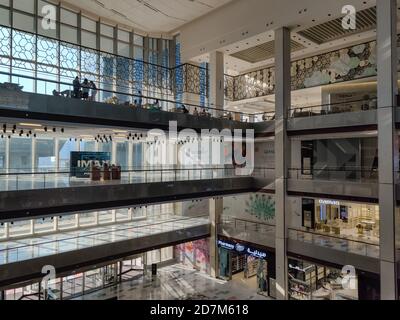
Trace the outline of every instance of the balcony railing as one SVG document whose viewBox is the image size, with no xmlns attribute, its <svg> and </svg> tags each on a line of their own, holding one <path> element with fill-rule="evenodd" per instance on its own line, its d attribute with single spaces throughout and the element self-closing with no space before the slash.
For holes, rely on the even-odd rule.
<svg viewBox="0 0 400 320">
<path fill-rule="evenodd" d="M 63 171 L 49 170 L 45 172 L 36 172 L 33 169 L 22 171 L 6 172 L 0 172 L 0 191 L 7 191 L 30 190 L 60 188 L 87 186 L 99 186 L 121 184 L 129 184 L 152 183 L 163 182 L 186 181 L 229 178 L 251 176 L 264 177 L 268 177 L 274 169 L 263 168 L 247 169 L 227 167 L 205 167 L 203 168 L 167 168 L 145 169 L 140 168 L 121 170 L 119 178 L 114 179 L 108 175 L 106 180 L 104 176 L 104 172 L 100 171 L 100 176 L 94 180 L 92 176 L 87 178 L 80 178 L 72 177 L 69 170 Z"/>
<path fill-rule="evenodd" d="M 253 221 L 232 217 L 223 216 L 221 221 L 218 225 L 218 232 L 219 234 L 227 237 L 231 237 L 236 239 L 270 246 L 274 246 L 275 236 L 275 225 L 270 223 Z"/>
<path fill-rule="evenodd" d="M 197 226 L 204 225 L 209 223 L 209 217 L 203 215 L 195 217 L 191 217 L 173 216 L 169 219 L 159 222 L 143 221 L 145 222 L 133 222 L 123 223 L 112 228 L 105 228 L 102 226 L 90 229 L 67 232 L 60 234 L 51 235 L 26 239 L 18 242 L 7 242 L 9 241 L 0 242 L 0 265 L 22 261 L 72 251 L 103 245 L 110 243 L 133 239 L 187 228 Z M 25 242 L 30 244 L 23 244 Z"/>
<path fill-rule="evenodd" d="M 370 168 L 354 167 L 350 167 L 346 166 L 345 168 L 329 167 L 307 169 L 303 169 L 293 168 L 288 169 L 288 175 L 289 179 L 304 180 L 316 180 L 341 181 L 364 182 L 378 182 L 378 169 L 374 167 Z"/>
<path fill-rule="evenodd" d="M 73 84 L 64 82 L 36 77 L 0 72 L 0 75 L 12 76 L 13 81 L 25 79 L 29 80 L 40 81 L 42 88 L 41 92 L 45 94 L 64 98 L 91 101 L 116 105 L 120 105 L 136 109 L 145 109 L 156 112 L 164 112 L 187 113 L 200 118 L 212 118 L 223 119 L 242 122 L 260 122 L 273 117 L 269 113 L 264 116 L 257 117 L 253 114 L 249 114 L 235 111 L 228 111 L 218 108 L 190 103 L 185 103 L 178 101 L 149 96 L 135 94 L 128 91 L 123 91 L 124 87 L 118 86 L 121 91 L 103 89 L 99 88 L 95 89 L 96 93 L 95 96 L 90 89 L 88 94 L 88 98 L 84 99 L 74 93 Z M 61 92 L 54 89 L 56 87 L 61 87 L 64 89 Z M 182 107 L 186 107 L 187 111 Z"/>
<path fill-rule="evenodd" d="M 326 235 L 319 233 L 288 228 L 288 239 L 294 240 L 318 246 L 325 247 L 354 254 L 361 255 L 374 258 L 379 258 L 379 244 L 372 243 L 359 240 L 355 240 L 331 235 Z"/>
<path fill-rule="evenodd" d="M 357 112 L 375 110 L 377 109 L 377 98 L 371 99 L 365 99 L 349 101 L 312 106 L 300 107 L 292 107 L 289 113 L 289 117 L 293 118 L 308 117 L 326 115 L 342 113 Z"/>
</svg>

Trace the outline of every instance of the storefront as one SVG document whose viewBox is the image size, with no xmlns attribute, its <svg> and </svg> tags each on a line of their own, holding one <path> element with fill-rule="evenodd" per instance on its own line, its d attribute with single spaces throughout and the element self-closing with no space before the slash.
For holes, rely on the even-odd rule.
<svg viewBox="0 0 400 320">
<path fill-rule="evenodd" d="M 217 241 L 219 257 L 219 277 L 225 280 L 232 281 L 237 281 L 253 289 L 259 294 L 272 297 L 275 297 L 275 254 L 270 249 L 258 245 L 220 237 Z"/>
<path fill-rule="evenodd" d="M 320 199 L 302 198 L 302 227 L 324 234 L 330 234 L 346 238 L 364 240 L 374 243 L 379 243 L 379 206 L 373 204 L 357 203 L 327 199 Z"/>
<path fill-rule="evenodd" d="M 351 266 L 333 266 L 304 260 L 300 258 L 288 257 L 288 291 L 289 299 L 294 300 L 374 300 L 379 299 L 379 275 L 375 275 L 358 270 Z"/>
</svg>

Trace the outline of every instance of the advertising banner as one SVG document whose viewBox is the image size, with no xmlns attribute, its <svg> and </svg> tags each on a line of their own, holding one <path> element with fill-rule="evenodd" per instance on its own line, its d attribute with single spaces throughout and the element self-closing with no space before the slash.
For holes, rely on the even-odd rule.
<svg viewBox="0 0 400 320">
<path fill-rule="evenodd" d="M 108 152 L 71 152 L 70 171 L 70 176 L 78 178 L 90 178 L 90 170 L 92 166 L 96 166 L 101 167 L 106 163 L 106 164 L 110 165 L 111 161 L 111 154 Z"/>
</svg>

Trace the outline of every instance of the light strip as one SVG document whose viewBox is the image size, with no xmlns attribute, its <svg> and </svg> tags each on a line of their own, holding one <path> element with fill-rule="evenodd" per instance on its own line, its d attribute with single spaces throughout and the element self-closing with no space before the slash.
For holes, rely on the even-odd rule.
<svg viewBox="0 0 400 320">
<path fill-rule="evenodd" d="M 29 123 L 19 123 L 19 126 L 35 127 L 41 127 L 43 126 L 39 124 Z"/>
</svg>

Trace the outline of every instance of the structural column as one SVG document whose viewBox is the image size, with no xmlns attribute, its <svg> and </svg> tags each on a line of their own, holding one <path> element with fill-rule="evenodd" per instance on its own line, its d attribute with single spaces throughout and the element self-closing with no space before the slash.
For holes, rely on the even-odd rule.
<svg viewBox="0 0 400 320">
<path fill-rule="evenodd" d="M 397 18 L 397 0 L 379 0 L 377 3 L 377 44 L 378 76 L 378 140 L 379 174 L 379 197 L 380 219 L 380 269 L 381 291 L 381 299 L 390 300 L 397 299 L 398 295 L 397 290 L 397 277 L 396 254 L 395 238 L 396 220 L 396 194 L 395 190 L 396 176 L 398 170 L 399 158 L 398 140 L 395 127 L 395 108 L 398 91 L 397 82 L 397 70 L 398 66 L 397 55 L 397 34 L 396 30 Z"/>
<path fill-rule="evenodd" d="M 290 49 L 290 30 L 286 28 L 281 28 L 275 31 L 275 68 L 276 90 L 276 110 L 275 133 L 275 193 L 276 215 L 276 238 L 275 242 L 276 262 L 276 297 L 280 300 L 284 300 L 288 298 L 287 291 L 288 287 L 287 276 L 288 272 L 287 267 L 287 234 L 286 217 L 287 171 L 287 165 L 289 157 L 290 148 L 288 144 L 287 129 L 287 117 L 291 102 Z"/>
<path fill-rule="evenodd" d="M 216 51 L 210 53 L 209 73 L 210 84 L 209 93 L 209 97 L 210 107 L 221 110 L 225 109 L 224 108 L 224 53 Z M 215 116 L 221 115 L 221 112 L 213 110 L 210 112 Z"/>
<path fill-rule="evenodd" d="M 210 225 L 211 225 L 209 245 L 210 247 L 210 275 L 215 278 L 218 277 L 219 272 L 218 267 L 219 262 L 218 255 L 218 249 L 217 245 L 218 235 L 218 225 L 220 222 L 223 211 L 223 198 L 213 198 L 209 200 L 210 214 Z"/>
</svg>

